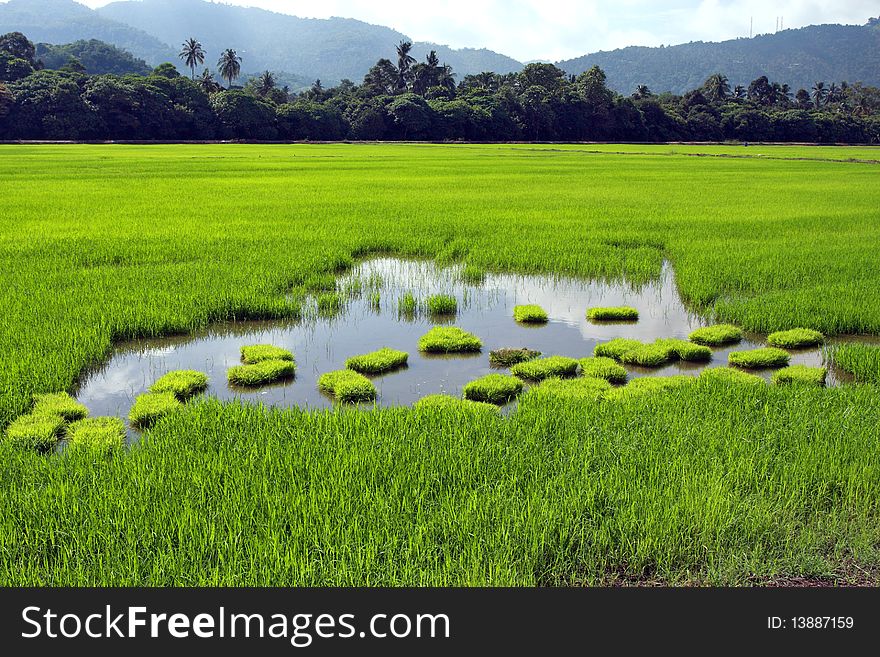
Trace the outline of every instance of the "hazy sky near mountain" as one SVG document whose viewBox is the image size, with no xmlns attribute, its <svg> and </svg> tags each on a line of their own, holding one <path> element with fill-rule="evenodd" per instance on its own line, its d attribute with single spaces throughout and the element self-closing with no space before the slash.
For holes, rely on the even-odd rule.
<svg viewBox="0 0 880 657">
<path fill-rule="evenodd" d="M 699 40 L 716 41 L 749 35 L 750 17 L 754 18 L 754 34 L 775 32 L 777 17 L 783 17 L 785 29 L 821 23 L 865 24 L 869 17 L 880 14 L 880 2 L 876 0 L 666 0 L 661 2 L 641 0 L 446 0 L 439 2 L 421 2 L 410 0 L 227 0 L 226 4 L 253 6 L 303 17 L 324 18 L 334 16 L 353 18 L 394 28 L 419 41 L 429 41 L 459 47 L 486 47 L 524 61 L 541 59 L 558 60 L 631 45 L 660 46 Z M 108 0 L 79 0 L 92 7 L 108 4 Z"/>
</svg>

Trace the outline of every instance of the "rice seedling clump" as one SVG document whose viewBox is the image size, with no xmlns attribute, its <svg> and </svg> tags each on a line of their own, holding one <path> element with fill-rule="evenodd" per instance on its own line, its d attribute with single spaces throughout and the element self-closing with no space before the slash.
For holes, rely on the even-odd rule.
<svg viewBox="0 0 880 657">
<path fill-rule="evenodd" d="M 472 285 L 481 285 L 484 283 L 486 276 L 486 272 L 483 268 L 473 265 L 468 264 L 462 269 L 461 276 L 461 280 Z"/>
<path fill-rule="evenodd" d="M 157 393 L 151 392 L 140 395 L 135 401 L 129 413 L 129 419 L 132 425 L 141 428 L 146 428 L 151 426 L 158 420 L 183 406 L 174 394 L 169 392 Z"/>
<path fill-rule="evenodd" d="M 532 381 L 540 381 L 554 377 L 572 377 L 577 373 L 578 363 L 576 359 L 560 356 L 553 356 L 524 362 L 513 366 L 511 370 L 512 374 L 520 378 Z"/>
<path fill-rule="evenodd" d="M 631 307 L 622 306 L 620 307 L 597 307 L 588 309 L 587 314 L 587 318 L 591 321 L 637 321 L 639 317 L 639 313 L 636 309 Z"/>
<path fill-rule="evenodd" d="M 743 335 L 741 329 L 735 326 L 727 324 L 720 324 L 707 327 L 700 328 L 694 331 L 689 335 L 689 339 L 693 342 L 697 344 L 709 346 L 719 346 L 741 342 Z"/>
<path fill-rule="evenodd" d="M 651 368 L 660 367 L 669 363 L 674 359 L 674 352 L 669 348 L 661 344 L 653 344 L 641 345 L 636 348 L 626 352 L 620 357 L 621 362 L 628 364 Z"/>
<path fill-rule="evenodd" d="M 816 386 L 821 387 L 825 386 L 827 374 L 827 369 L 823 367 L 811 367 L 803 365 L 793 365 L 782 369 L 774 373 L 772 379 L 773 383 L 779 385 L 788 385 L 792 384 Z"/>
<path fill-rule="evenodd" d="M 644 346 L 640 341 L 626 338 L 617 338 L 608 342 L 599 344 L 594 348 L 594 356 L 599 357 L 607 357 L 619 361 L 625 353 Z"/>
<path fill-rule="evenodd" d="M 672 355 L 686 362 L 703 362 L 710 361 L 712 357 L 712 352 L 709 347 L 674 338 L 668 338 L 664 339 L 659 339 L 653 343 L 669 350 Z"/>
<path fill-rule="evenodd" d="M 426 300 L 426 309 L 429 315 L 452 315 L 456 313 L 458 308 L 456 297 L 449 295 L 439 294 L 430 296 Z"/>
<path fill-rule="evenodd" d="M 522 392 L 523 384 L 520 380 L 512 376 L 497 374 L 489 374 L 465 385 L 463 390 L 465 398 L 472 401 L 501 405 L 510 401 Z"/>
<path fill-rule="evenodd" d="M 644 377 L 632 380 L 625 386 L 613 389 L 606 393 L 605 398 L 618 400 L 655 394 L 669 391 L 692 385 L 697 381 L 696 377 L 677 375 L 666 377 Z"/>
<path fill-rule="evenodd" d="M 699 380 L 704 383 L 710 384 L 747 385 L 764 385 L 765 381 L 761 377 L 729 367 L 717 367 L 715 368 L 709 368 L 700 373 Z"/>
<path fill-rule="evenodd" d="M 65 422 L 69 422 L 81 419 L 87 417 L 89 412 L 87 408 L 82 404 L 78 402 L 66 392 L 36 395 L 32 415 L 52 415 L 61 417 Z"/>
<path fill-rule="evenodd" d="M 497 406 L 489 403 L 454 397 L 450 395 L 437 394 L 425 397 L 416 402 L 413 407 L 420 410 L 434 409 L 469 412 L 498 414 L 498 410 Z"/>
<path fill-rule="evenodd" d="M 106 450 L 119 448 L 123 446 L 125 441 L 125 424 L 120 418 L 112 417 L 99 417 L 80 420 L 70 425 L 66 431 L 66 437 L 70 448 L 86 448 L 98 450 Z"/>
<path fill-rule="evenodd" d="M 747 351 L 733 352 L 729 355 L 728 361 L 730 365 L 750 369 L 758 369 L 782 367 L 788 364 L 790 357 L 788 353 L 780 349 L 772 347 L 766 347 Z"/>
<path fill-rule="evenodd" d="M 338 401 L 346 403 L 368 402 L 375 399 L 377 392 L 375 387 L 371 381 L 361 374 L 350 369 L 346 369 L 322 374 L 318 381 L 318 386 L 320 390 L 335 397 Z"/>
<path fill-rule="evenodd" d="M 586 377 L 582 377 L 574 379 L 563 379 L 555 378 L 547 379 L 539 385 L 531 389 L 523 399 L 523 403 L 536 401 L 541 402 L 552 400 L 597 401 L 601 400 L 608 391 L 612 390 L 611 383 L 602 378 Z"/>
<path fill-rule="evenodd" d="M 256 363 L 231 367 L 227 373 L 227 379 L 230 384 L 245 387 L 252 387 L 265 385 L 289 379 L 295 376 L 296 367 L 294 362 L 286 360 L 266 360 Z"/>
<path fill-rule="evenodd" d="M 175 395 L 179 399 L 183 401 L 206 389 L 208 385 L 208 377 L 204 373 L 192 370 L 179 370 L 165 374 L 150 387 L 150 391 L 156 393 L 169 392 Z"/>
<path fill-rule="evenodd" d="M 502 367 L 507 367 L 531 360 L 541 356 L 541 352 L 532 350 L 525 348 L 505 348 L 503 349 L 491 351 L 489 356 L 490 364 Z"/>
<path fill-rule="evenodd" d="M 472 334 L 457 327 L 434 327 L 419 340 L 419 350 L 428 353 L 452 353 L 477 352 L 482 349 L 482 341 Z"/>
<path fill-rule="evenodd" d="M 418 303 L 415 297 L 411 292 L 407 292 L 398 300 L 398 313 L 403 316 L 409 317 L 413 317 L 416 313 L 418 307 Z"/>
<path fill-rule="evenodd" d="M 824 335 L 817 331 L 809 329 L 799 328 L 777 332 L 770 334 L 767 339 L 768 344 L 774 347 L 792 349 L 807 348 L 817 346 L 824 343 Z"/>
<path fill-rule="evenodd" d="M 246 364 L 253 364 L 269 360 L 282 360 L 293 361 L 294 357 L 291 351 L 272 345 L 262 344 L 260 345 L 254 345 L 244 346 L 240 348 L 242 362 Z"/>
<path fill-rule="evenodd" d="M 47 449 L 56 443 L 65 425 L 64 419 L 60 415 L 45 414 L 29 414 L 18 417 L 9 424 L 6 430 L 6 440 L 19 447 L 31 449 Z"/>
<path fill-rule="evenodd" d="M 856 344 L 844 344 L 833 348 L 833 360 L 840 368 L 854 375 L 855 379 L 860 382 L 875 383 L 880 383 L 880 346 Z"/>
<path fill-rule="evenodd" d="M 319 315 L 326 317 L 331 317 L 339 313 L 342 308 L 342 297 L 337 292 L 329 292 L 327 293 L 319 294 L 316 298 Z"/>
<path fill-rule="evenodd" d="M 579 362 L 582 376 L 588 378 L 596 378 L 605 380 L 609 382 L 618 384 L 625 383 L 628 377 L 627 370 L 615 360 L 607 357 L 590 357 L 581 359 Z"/>
<path fill-rule="evenodd" d="M 407 364 L 408 358 L 408 353 L 388 348 L 383 348 L 374 352 L 349 358 L 346 362 L 346 368 L 364 374 L 379 374 L 393 370 L 402 367 Z"/>
<path fill-rule="evenodd" d="M 523 323 L 546 323 L 548 320 L 548 315 L 544 309 L 537 305 L 519 305 L 514 308 L 514 317 L 515 321 Z"/>
</svg>

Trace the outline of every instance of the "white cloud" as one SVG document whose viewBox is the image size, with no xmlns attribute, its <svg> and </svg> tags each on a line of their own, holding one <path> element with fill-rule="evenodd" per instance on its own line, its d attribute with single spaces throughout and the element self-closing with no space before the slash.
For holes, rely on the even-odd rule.
<svg viewBox="0 0 880 657">
<path fill-rule="evenodd" d="M 877 0 L 667 0 L 663 2 L 639 0 L 449 0 L 434 3 L 403 0 L 229 0 L 227 4 L 253 6 L 303 17 L 324 18 L 335 16 L 354 18 L 394 28 L 419 41 L 431 41 L 458 47 L 486 47 L 523 60 L 543 59 L 556 60 L 631 45 L 658 46 L 699 40 L 708 41 L 748 36 L 750 17 L 754 20 L 754 34 L 773 32 L 777 17 L 783 17 L 786 29 L 831 22 L 863 24 L 869 17 L 880 14 Z M 79 0 L 92 7 L 107 4 L 107 0 Z"/>
</svg>

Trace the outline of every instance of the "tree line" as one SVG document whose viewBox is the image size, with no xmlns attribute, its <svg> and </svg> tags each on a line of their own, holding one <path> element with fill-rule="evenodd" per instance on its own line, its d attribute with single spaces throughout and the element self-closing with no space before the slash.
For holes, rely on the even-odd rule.
<svg viewBox="0 0 880 657">
<path fill-rule="evenodd" d="M 278 85 L 272 71 L 251 78 L 239 87 L 243 60 L 233 48 L 221 52 L 215 71 L 202 69 L 208 55 L 196 38 L 186 40 L 179 55 L 191 75 L 181 75 L 172 63 L 162 64 L 146 75 L 87 75 L 81 63 L 73 57 L 58 69 L 48 70 L 36 57 L 34 44 L 19 32 L 0 36 L 0 139 L 97 140 L 459 140 L 482 141 L 768 141 L 838 143 L 880 143 L 880 89 L 859 84 L 816 82 L 811 89 L 794 89 L 761 76 L 746 86 L 731 86 L 724 74 L 711 75 L 701 87 L 680 95 L 653 92 L 641 84 L 628 97 L 608 89 L 604 72 L 597 66 L 575 77 L 550 64 L 529 64 L 521 72 L 502 75 L 486 72 L 456 81 L 454 71 L 431 52 L 423 63 L 412 58 L 410 42 L 399 43 L 392 59 L 380 59 L 358 84 L 348 80 L 328 89 L 318 79 L 309 89 L 295 93 Z"/>
</svg>

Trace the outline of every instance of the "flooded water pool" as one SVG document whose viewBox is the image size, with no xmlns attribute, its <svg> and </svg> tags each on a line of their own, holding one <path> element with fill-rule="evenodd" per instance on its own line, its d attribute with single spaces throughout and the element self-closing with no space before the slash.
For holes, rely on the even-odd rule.
<svg viewBox="0 0 880 657">
<path fill-rule="evenodd" d="M 489 351 L 507 347 L 527 347 L 545 354 L 580 358 L 592 355 L 595 345 L 621 336 L 649 342 L 662 337 L 687 339 L 689 333 L 709 322 L 687 311 L 677 292 L 672 269 L 666 264 L 659 279 L 636 289 L 624 282 L 587 281 L 561 277 L 488 274 L 481 283 L 464 283 L 460 266 L 439 268 L 433 262 L 381 258 L 364 261 L 339 279 L 338 288 L 346 299 L 340 312 L 332 317 L 322 317 L 316 312 L 305 313 L 310 318 L 296 321 L 224 323 L 193 335 L 133 341 L 117 345 L 103 368 L 85 374 L 75 396 L 88 407 L 92 416 L 127 416 L 134 399 L 162 375 L 173 370 L 192 369 L 208 374 L 210 382 L 206 394 L 225 400 L 238 399 L 284 407 L 332 408 L 334 401 L 316 389 L 320 374 L 345 367 L 346 358 L 388 346 L 409 352 L 408 367 L 372 379 L 378 391 L 377 405 L 409 405 L 435 392 L 460 396 L 464 385 L 478 377 L 500 370 L 489 364 Z M 266 343 L 292 350 L 297 364 L 296 378 L 282 384 L 254 389 L 233 388 L 226 382 L 227 369 L 240 363 L 241 346 Z M 482 354 L 435 356 L 418 353 L 417 340 L 437 323 L 453 324 L 477 335 L 484 343 Z M 656 369 L 627 366 L 631 378 L 646 376 L 697 375 L 706 367 L 726 367 L 729 352 L 766 346 L 761 337 L 754 335 L 731 347 L 714 349 L 711 363 L 697 364 L 678 362 Z M 457 315 L 437 321 L 418 312 L 413 318 L 399 315 L 399 299 L 409 292 L 420 300 L 438 292 L 455 296 L 458 302 Z M 586 319 L 586 310 L 592 306 L 635 306 L 641 317 L 634 323 L 592 323 Z M 535 326 L 517 324 L 512 317 L 514 305 L 538 304 L 548 312 L 550 322 Z M 792 364 L 825 365 L 822 348 L 792 352 Z M 828 386 L 848 381 L 847 374 L 829 367 Z M 755 372 L 769 380 L 772 370 Z"/>
</svg>

